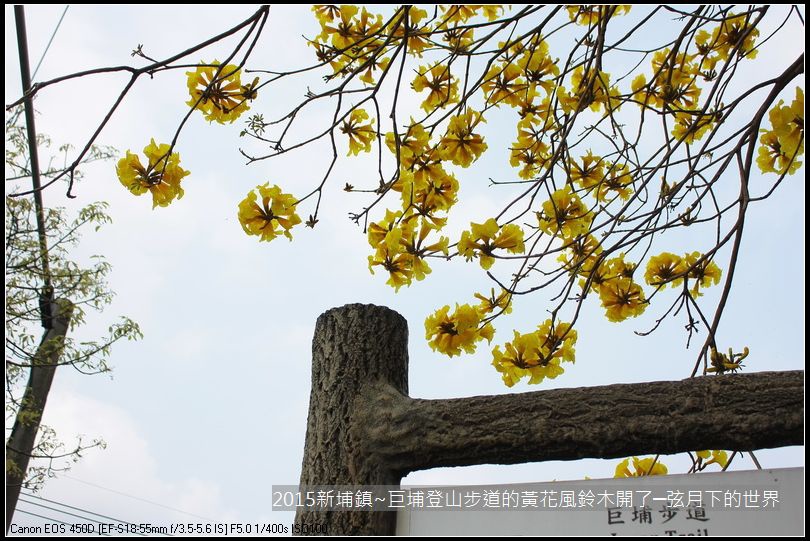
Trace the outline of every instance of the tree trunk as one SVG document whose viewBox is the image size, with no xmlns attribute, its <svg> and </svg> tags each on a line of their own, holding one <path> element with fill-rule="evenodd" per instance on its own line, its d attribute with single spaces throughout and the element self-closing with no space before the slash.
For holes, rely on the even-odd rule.
<svg viewBox="0 0 810 541">
<path fill-rule="evenodd" d="M 402 476 L 414 470 L 445 466 L 460 466 L 489 463 L 508 464 L 549 460 L 574 460 L 582 458 L 613 458 L 644 454 L 666 454 L 707 449 L 749 450 L 803 444 L 804 371 L 738 374 L 692 378 L 686 380 L 567 389 L 443 400 L 413 399 L 407 396 L 407 324 L 403 318 L 387 308 L 356 304 L 330 310 L 318 318 L 313 343 L 312 388 L 300 489 L 315 486 L 399 485 Z M 395 513 L 359 511 L 321 512 L 299 506 L 295 524 L 309 526 L 315 534 L 324 526 L 331 535 L 395 533 Z"/>
<path fill-rule="evenodd" d="M 65 336 L 69 326 L 73 305 L 68 301 L 59 299 L 50 304 L 56 312 L 52 320 L 52 327 L 46 331 L 34 357 L 31 362 L 28 384 L 15 419 L 11 434 L 6 444 L 6 532 L 9 529 L 36 440 L 40 424 L 59 358 L 63 350 Z"/>
</svg>

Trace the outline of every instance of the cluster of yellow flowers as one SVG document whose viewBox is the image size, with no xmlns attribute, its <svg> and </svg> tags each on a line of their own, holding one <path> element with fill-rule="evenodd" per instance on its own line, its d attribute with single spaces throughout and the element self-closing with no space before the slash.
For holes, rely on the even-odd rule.
<svg viewBox="0 0 810 541">
<path fill-rule="evenodd" d="M 669 469 L 656 457 L 641 458 L 635 457 L 630 457 L 621 461 L 616 467 L 614 478 L 639 477 L 657 475 L 666 475 Z M 694 465 L 694 471 L 702 471 L 712 464 L 716 464 L 721 468 L 725 469 L 729 462 L 727 451 L 719 450 L 702 450 L 695 452 Z"/>
<path fill-rule="evenodd" d="M 283 193 L 279 187 L 265 183 L 250 191 L 245 199 L 238 206 L 238 218 L 241 225 L 246 234 L 259 236 L 261 241 L 271 241 L 281 234 L 292 240 L 290 229 L 296 225 L 301 223 L 301 219 L 296 212 L 297 199 L 292 195 Z M 258 203 L 260 197 L 262 204 Z"/>
<path fill-rule="evenodd" d="M 233 122 L 249 109 L 248 101 L 256 98 L 257 92 L 258 79 L 247 85 L 241 84 L 241 71 L 239 67 L 229 64 L 224 67 L 216 60 L 209 64 L 202 63 L 195 70 L 187 73 L 187 82 L 190 98 L 187 104 L 200 110 L 209 122 L 217 121 L 218 123 Z"/>
<path fill-rule="evenodd" d="M 710 356 L 711 366 L 706 368 L 705 373 L 713 373 L 722 374 L 726 372 L 735 372 L 741 369 L 743 360 L 749 355 L 749 348 L 745 346 L 741 353 L 734 353 L 732 348 L 729 348 L 728 355 L 717 351 L 716 347 L 712 347 Z"/>
<path fill-rule="evenodd" d="M 701 470 L 712 464 L 717 464 L 722 468 L 726 468 L 728 461 L 728 455 L 726 451 L 722 450 L 704 450 L 696 452 L 698 466 L 696 469 Z"/>
<path fill-rule="evenodd" d="M 425 322 L 426 338 L 431 348 L 449 356 L 460 355 L 462 350 L 468 353 L 474 353 L 478 342 L 484 339 L 491 343 L 494 333 L 494 329 L 490 322 L 482 322 L 486 314 L 481 308 L 467 304 L 461 305 L 456 304 L 455 310 L 450 314 L 450 307 L 446 305 L 427 318 Z"/>
<path fill-rule="evenodd" d="M 495 249 L 503 249 L 511 253 L 524 253 L 523 229 L 514 224 L 509 224 L 499 227 L 495 218 L 491 218 L 483 224 L 471 223 L 471 230 L 463 232 L 457 247 L 459 254 L 463 256 L 469 261 L 478 256 L 482 269 L 489 269 L 495 261 L 493 255 Z"/>
<path fill-rule="evenodd" d="M 666 466 L 655 458 L 650 457 L 642 459 L 635 457 L 631 457 L 625 459 L 618 464 L 615 471 L 614 478 L 636 477 L 656 475 L 665 475 L 669 472 Z M 629 467 L 632 459 L 632 469 Z"/>
<path fill-rule="evenodd" d="M 188 90 L 191 97 L 186 104 L 200 110 L 208 121 L 216 121 L 220 123 L 233 122 L 249 109 L 248 101 L 256 98 L 258 78 L 248 85 L 242 85 L 240 76 L 241 70 L 235 65 L 222 66 L 217 60 L 209 64 L 202 63 L 194 71 L 186 72 Z M 179 153 L 170 152 L 171 146 L 167 144 L 157 145 L 153 138 L 150 144 L 144 150 L 148 162 L 147 166 L 142 165 L 138 156 L 127 150 L 125 157 L 118 161 L 117 174 L 120 182 L 135 195 L 140 195 L 149 191 L 153 198 L 153 208 L 160 206 L 168 206 L 173 200 L 182 198 L 184 192 L 179 182 L 190 173 L 179 166 Z M 240 221 L 242 211 L 240 206 Z"/>
<path fill-rule="evenodd" d="M 486 150 L 486 145 L 480 135 L 473 131 L 482 118 L 478 112 L 469 109 L 451 118 L 445 134 L 435 142 L 431 142 L 431 136 L 420 123 L 412 124 L 404 134 L 390 132 L 385 135 L 386 146 L 398 159 L 400 166 L 398 178 L 390 184 L 390 189 L 400 193 L 402 208 L 398 211 L 387 211 L 385 219 L 371 224 L 368 231 L 368 240 L 375 253 L 369 257 L 369 266 L 372 271 L 379 266 L 389 273 L 388 284 L 397 289 L 403 285 L 410 285 L 414 279 L 422 280 L 431 270 L 425 259 L 432 256 L 448 257 L 449 238 L 437 235 L 446 224 L 446 214 L 456 202 L 459 185 L 455 176 L 447 172 L 441 163 L 449 162 L 466 168 Z M 502 239 L 500 247 L 511 251 L 522 250 L 522 232 L 514 233 L 518 226 L 506 227 L 511 236 L 520 235 L 519 245 Z M 350 150 L 352 142 L 350 133 Z"/>
<path fill-rule="evenodd" d="M 488 320 L 492 314 L 507 313 L 511 312 L 511 293 L 503 290 L 496 294 L 493 288 L 489 296 L 476 293 L 474 297 L 480 300 L 479 304 L 474 306 L 469 304 L 457 305 L 452 315 L 449 306 L 443 306 L 425 320 L 426 338 L 432 349 L 449 356 L 460 355 L 462 350 L 468 353 L 474 353 L 479 342 L 485 339 L 490 343 L 494 335 L 494 328 Z"/>
<path fill-rule="evenodd" d="M 372 143 L 377 134 L 373 126 L 374 119 L 369 120 L 368 113 L 362 109 L 353 109 L 346 120 L 341 124 L 340 130 L 349 137 L 349 150 L 348 155 L 358 155 L 361 151 L 366 152 L 370 152 Z M 366 119 L 370 122 L 365 123 Z"/>
<path fill-rule="evenodd" d="M 558 261 L 571 273 L 581 276 L 580 286 L 598 294 L 608 320 L 616 322 L 641 315 L 647 307 L 647 300 L 642 286 L 633 279 L 638 265 L 625 260 L 626 255 L 622 253 L 615 257 L 606 259 L 599 241 L 591 233 L 579 236 L 567 243 L 565 251 L 558 257 Z M 693 285 L 689 292 L 694 298 L 702 295 L 701 288 L 706 288 L 719 283 L 722 272 L 715 262 L 696 251 L 680 256 L 667 252 L 651 257 L 647 265 L 644 277 L 647 284 L 661 289 L 670 283 L 674 288 L 687 280 L 693 280 Z"/>
<path fill-rule="evenodd" d="M 699 102 L 701 91 L 699 81 L 713 81 L 717 75 L 716 67 L 718 63 L 725 62 L 735 55 L 741 58 L 756 58 L 755 41 L 760 32 L 750 23 L 749 15 L 737 15 L 730 11 L 712 31 L 700 30 L 695 35 L 696 54 L 674 53 L 669 47 L 655 52 L 652 59 L 652 80 L 648 83 L 646 75 L 640 74 L 632 82 L 633 99 L 643 106 L 670 115 L 674 118 L 674 124 L 670 132 L 673 137 L 690 145 L 701 138 L 722 119 L 722 114 L 714 111 L 705 111 Z"/>
<path fill-rule="evenodd" d="M 577 333 L 569 323 L 554 322 L 549 318 L 533 332 L 525 334 L 514 332 L 514 339 L 504 345 L 504 351 L 497 345 L 493 350 L 493 365 L 502 375 L 502 379 L 507 386 L 511 387 L 523 378 L 528 376 L 530 384 L 538 384 L 547 378 L 553 379 L 564 372 L 561 362 L 575 362 L 575 345 L 577 338 Z"/>
<path fill-rule="evenodd" d="M 793 175 L 803 163 L 797 159 L 804 153 L 804 97 L 802 89 L 797 86 L 795 98 L 789 106 L 785 105 L 783 99 L 769 111 L 770 130 L 763 129 L 759 140 L 761 144 L 758 153 L 757 163 L 762 172 L 772 172 L 782 175 L 787 173 Z"/>
<path fill-rule="evenodd" d="M 151 193 L 153 201 L 153 208 L 160 206 L 168 206 L 175 198 L 179 199 L 185 193 L 179 182 L 190 173 L 179 166 L 179 154 L 170 152 L 170 145 L 166 144 L 157 145 L 153 139 L 144 149 L 144 153 L 147 159 L 147 166 L 142 165 L 138 156 L 128 151 L 125 157 L 119 160 L 117 167 L 117 175 L 122 185 L 135 195 L 141 195 L 147 192 Z"/>
<path fill-rule="evenodd" d="M 719 283 L 722 274 L 721 270 L 714 261 L 704 257 L 701 253 L 696 251 L 686 254 L 682 257 L 668 252 L 664 252 L 651 258 L 648 263 L 645 274 L 645 280 L 648 285 L 664 288 L 668 283 L 675 287 L 683 283 L 684 279 L 690 279 L 694 281 L 693 286 L 689 291 L 693 297 L 701 296 L 700 288 L 705 288 Z"/>
<path fill-rule="evenodd" d="M 369 268 L 374 274 L 374 267 L 380 266 L 390 274 L 387 283 L 397 290 L 403 285 L 410 285 L 413 279 L 422 280 L 432 271 L 425 259 L 438 254 L 448 255 L 448 238 L 443 236 L 433 242 L 425 241 L 430 233 L 437 230 L 436 224 L 428 220 L 420 219 L 415 213 L 408 213 L 405 217 L 402 211 L 393 212 L 388 209 L 384 220 L 371 224 L 368 231 L 368 242 L 376 251 L 375 255 L 368 257 Z"/>
</svg>

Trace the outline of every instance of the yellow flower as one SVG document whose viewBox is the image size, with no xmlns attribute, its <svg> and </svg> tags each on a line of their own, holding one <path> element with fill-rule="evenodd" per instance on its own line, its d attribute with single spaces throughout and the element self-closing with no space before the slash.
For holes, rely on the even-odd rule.
<svg viewBox="0 0 810 541">
<path fill-rule="evenodd" d="M 467 167 L 478 158 L 488 148 L 482 136 L 473 132 L 478 124 L 485 121 L 480 113 L 468 108 L 464 113 L 451 118 L 447 132 L 439 143 L 439 149 L 443 158 L 451 160 L 454 164 Z"/>
<path fill-rule="evenodd" d="M 711 366 L 705 369 L 705 373 L 713 373 L 722 374 L 726 372 L 735 372 L 743 367 L 742 362 L 749 354 L 749 348 L 745 346 L 742 353 L 734 353 L 732 348 L 729 348 L 727 355 L 719 351 L 712 345 L 710 357 Z"/>
<path fill-rule="evenodd" d="M 565 251 L 560 254 L 558 261 L 562 263 L 564 268 L 569 272 L 587 276 L 594 268 L 598 260 L 598 256 L 603 250 L 597 238 L 589 234 L 587 235 L 579 236 L 565 246 Z"/>
<path fill-rule="evenodd" d="M 216 60 L 210 64 L 198 66 L 195 71 L 186 72 L 188 89 L 191 97 L 187 104 L 200 110 L 209 122 L 217 121 L 222 124 L 226 122 L 232 123 L 250 108 L 247 102 L 256 98 L 256 87 L 258 83 L 258 77 L 250 85 L 242 85 L 240 77 L 241 70 L 235 65 L 229 64 L 220 68 L 220 63 Z"/>
<path fill-rule="evenodd" d="M 374 275 L 374 266 L 382 266 L 389 274 L 389 279 L 386 283 L 398 291 L 401 286 L 408 285 L 412 282 L 413 275 L 413 271 L 411 267 L 411 259 L 408 255 L 401 251 L 398 245 L 392 248 L 388 244 L 384 243 L 378 246 L 375 255 L 368 257 L 369 269 Z M 401 230 L 397 229 L 397 238 L 401 234 Z"/>
<path fill-rule="evenodd" d="M 493 349 L 493 365 L 501 374 L 504 382 L 509 388 L 525 377 L 529 377 L 529 384 L 538 384 L 547 378 L 553 379 L 564 372 L 560 362 L 575 362 L 575 344 L 578 336 L 569 323 L 554 323 L 549 318 L 532 333 L 522 334 L 515 331 L 513 340 L 504 344 L 504 352 L 499 345 Z"/>
<path fill-rule="evenodd" d="M 562 86 L 558 88 L 559 101 L 565 113 L 578 112 L 589 106 L 592 111 L 598 112 L 603 106 L 607 114 L 618 109 L 620 105 L 619 92 L 615 86 L 610 87 L 610 74 L 602 71 L 596 71 L 589 69 L 586 74 L 582 65 L 574 69 L 572 76 L 571 93 Z"/>
<path fill-rule="evenodd" d="M 419 23 L 428 16 L 427 11 L 411 5 L 401 7 L 396 15 L 394 16 L 386 29 L 387 33 L 394 37 L 401 38 L 405 37 L 406 31 L 408 32 L 407 51 L 410 55 L 421 57 L 423 52 L 430 44 L 425 35 L 430 33 L 428 26 L 418 27 Z M 407 24 L 405 18 L 406 12 L 408 17 Z"/>
<path fill-rule="evenodd" d="M 599 294 L 602 305 L 606 310 L 606 316 L 609 321 L 619 322 L 631 317 L 636 317 L 645 311 L 647 304 L 642 288 L 631 279 L 624 277 L 617 277 L 603 282 L 599 288 Z"/>
<path fill-rule="evenodd" d="M 618 5 L 614 6 L 604 5 L 571 5 L 566 7 L 571 21 L 584 26 L 589 26 L 598 24 L 604 12 L 612 16 L 624 14 L 628 13 L 631 9 L 631 5 Z M 608 11 L 615 7 L 612 12 Z"/>
<path fill-rule="evenodd" d="M 387 210 L 385 220 L 370 225 L 368 235 L 369 242 L 376 250 L 375 255 L 368 258 L 370 271 L 374 274 L 374 266 L 382 266 L 390 275 L 387 283 L 397 290 L 404 285 L 410 285 L 413 279 L 422 280 L 432 271 L 426 261 L 427 256 L 448 255 L 449 239 L 443 236 L 434 242 L 426 240 L 431 232 L 438 230 L 438 226 L 428 219 L 419 220 L 418 215 L 410 214 L 402 218 L 403 213 Z"/>
<path fill-rule="evenodd" d="M 716 463 L 722 468 L 726 467 L 728 463 L 728 456 L 725 450 L 705 450 L 703 451 L 697 451 L 696 454 L 700 460 L 700 470 L 701 470 L 710 465 Z"/>
<path fill-rule="evenodd" d="M 696 251 L 686 254 L 683 259 L 684 266 L 688 271 L 687 278 L 694 280 L 694 285 L 690 291 L 693 297 L 701 296 L 700 289 L 712 286 L 718 284 L 721 278 L 722 272 L 718 265 L 714 261 L 707 259 L 703 259 L 699 264 L 698 262 L 704 255 Z"/>
<path fill-rule="evenodd" d="M 295 213 L 297 202 L 296 198 L 290 194 L 284 194 L 278 186 L 269 186 L 268 182 L 250 191 L 245 199 L 238 206 L 238 218 L 241 225 L 246 234 L 259 236 L 261 241 L 270 241 L 282 234 L 292 241 L 290 229 L 301 222 L 300 217 Z M 260 196 L 261 205 L 257 202 Z"/>
<path fill-rule="evenodd" d="M 184 191 L 180 184 L 181 180 L 190 173 L 179 166 L 180 157 L 178 153 L 173 153 L 169 156 L 170 145 L 166 144 L 157 145 L 152 138 L 150 144 L 143 149 L 149 164 L 143 167 L 138 156 L 127 151 L 126 156 L 118 161 L 116 172 L 120 182 L 133 194 L 140 195 L 149 191 L 152 195 L 154 208 L 158 206 L 167 206 L 176 198 L 182 198 Z"/>
<path fill-rule="evenodd" d="M 762 144 L 759 148 L 757 161 L 758 165 L 763 172 L 773 172 L 781 175 L 787 173 L 793 175 L 803 163 L 796 158 L 804 154 L 804 98 L 802 90 L 797 87 L 796 96 L 790 106 L 784 106 L 782 100 L 769 111 L 769 118 L 772 125 L 772 130 L 762 130 L 763 134 L 759 139 Z"/>
<path fill-rule="evenodd" d="M 524 234 L 521 228 L 514 224 L 509 224 L 499 227 L 495 219 L 491 218 L 482 224 L 471 223 L 471 230 L 463 232 L 457 247 L 459 254 L 463 256 L 469 261 L 478 256 L 482 268 L 489 269 L 495 261 L 493 254 L 496 248 L 504 249 L 511 253 L 523 253 L 525 249 L 523 238 Z"/>
<path fill-rule="evenodd" d="M 530 41 L 523 51 L 521 56 L 517 60 L 517 64 L 522 70 L 527 82 L 530 84 L 529 91 L 520 93 L 521 98 L 538 86 L 542 87 L 549 94 L 555 87 L 555 79 L 559 75 L 560 71 L 556 61 L 550 56 L 548 43 L 536 34 Z"/>
<path fill-rule="evenodd" d="M 519 174 L 520 178 L 530 179 L 536 176 L 542 168 L 547 166 L 552 156 L 550 148 L 543 140 L 547 129 L 546 120 L 541 115 L 531 114 L 521 118 L 517 125 L 518 131 L 518 137 L 510 151 L 510 165 L 514 167 L 523 166 Z"/>
<path fill-rule="evenodd" d="M 488 314 L 497 311 L 508 315 L 512 310 L 512 304 L 511 302 L 512 294 L 506 290 L 502 289 L 500 293 L 496 296 L 494 288 L 492 288 L 489 297 L 485 297 L 483 294 L 477 293 L 473 296 L 481 301 L 478 306 L 479 310 L 482 314 Z"/>
<path fill-rule="evenodd" d="M 417 158 L 430 150 L 430 134 L 426 131 L 421 123 L 415 123 L 408 127 L 407 131 L 402 135 L 391 132 L 386 133 L 385 138 L 385 142 L 392 154 L 397 154 L 397 135 L 399 138 L 399 160 L 403 167 L 407 168 L 411 168 L 414 164 Z"/>
<path fill-rule="evenodd" d="M 476 308 L 467 304 L 461 305 L 456 304 L 456 310 L 449 315 L 450 306 L 444 306 L 425 320 L 426 337 L 431 348 L 449 356 L 460 355 L 462 350 L 468 353 L 474 353 L 478 342 L 486 338 L 488 342 L 493 338 L 494 330 L 491 324 L 487 323 L 481 326 L 481 315 Z"/>
<path fill-rule="evenodd" d="M 601 157 L 593 155 L 590 149 L 587 154 L 580 157 L 580 162 L 573 160 L 569 160 L 570 176 L 571 180 L 581 187 L 587 189 L 595 186 L 602 182 L 605 177 L 604 167 L 605 163 Z"/>
<path fill-rule="evenodd" d="M 499 13 L 503 11 L 503 6 L 499 5 L 440 5 L 439 7 L 443 15 L 443 24 L 454 23 L 464 23 L 478 14 L 479 11 L 486 17 L 488 21 L 492 21 L 498 18 Z"/>
<path fill-rule="evenodd" d="M 728 60 L 730 53 L 735 50 L 736 54 L 741 57 L 755 58 L 757 54 L 754 43 L 760 32 L 754 26 L 749 24 L 750 14 L 744 14 L 738 15 L 730 12 L 720 25 L 713 30 L 711 34 L 704 29 L 696 34 L 695 41 L 699 51 L 705 55 L 715 51 L 722 60 Z"/>
<path fill-rule="evenodd" d="M 637 101 L 643 106 L 652 106 L 680 112 L 698 109 L 698 100 L 702 90 L 697 85 L 697 78 L 700 68 L 691 62 L 693 57 L 684 53 L 673 54 L 668 47 L 655 53 L 652 59 L 653 80 L 648 85 L 645 74 L 641 74 L 634 79 L 631 86 Z"/>
<path fill-rule="evenodd" d="M 341 132 L 349 136 L 349 151 L 347 155 L 357 155 L 362 151 L 367 152 L 371 151 L 371 146 L 373 141 L 377 134 L 373 127 L 374 119 L 371 119 L 368 124 L 361 124 L 369 118 L 367 112 L 363 109 L 353 109 L 346 121 L 345 119 L 340 128 Z"/>
<path fill-rule="evenodd" d="M 321 25 L 322 31 L 318 38 L 323 41 L 331 38 L 331 44 L 338 50 L 346 49 L 353 44 L 357 37 L 354 18 L 360 9 L 356 6 L 352 5 L 342 5 L 338 8 L 333 7 L 329 10 L 317 10 L 313 8 Z"/>
<path fill-rule="evenodd" d="M 675 139 L 682 140 L 688 144 L 691 144 L 700 139 L 714 126 L 717 116 L 716 114 L 710 113 L 702 115 L 685 112 L 676 112 L 674 115 L 676 121 L 671 133 Z"/>
<path fill-rule="evenodd" d="M 402 215 L 402 211 L 396 212 L 386 210 L 385 218 L 379 222 L 372 222 L 369 226 L 367 235 L 369 244 L 374 248 L 383 242 L 390 248 L 395 249 L 399 243 L 401 236 L 401 230 L 396 227 Z"/>
<path fill-rule="evenodd" d="M 598 185 L 596 191 L 596 200 L 602 202 L 608 202 L 617 196 L 624 200 L 628 200 L 633 191 L 632 187 L 634 181 L 627 164 L 621 167 L 607 162 L 608 173 Z"/>
<path fill-rule="evenodd" d="M 498 105 L 502 102 L 512 106 L 518 106 L 520 102 L 518 93 L 527 88 L 525 80 L 521 77 L 522 73 L 520 68 L 516 64 L 509 63 L 505 65 L 493 65 L 486 74 L 481 89 L 485 96 L 488 104 Z"/>
<path fill-rule="evenodd" d="M 656 256 L 652 257 L 648 263 L 645 274 L 645 280 L 648 285 L 657 286 L 666 286 L 669 282 L 674 288 L 683 282 L 683 275 L 686 269 L 683 259 L 679 256 L 668 252 L 664 252 Z"/>
<path fill-rule="evenodd" d="M 638 457 L 632 457 L 633 465 L 632 471 L 629 466 L 630 458 L 625 459 L 617 465 L 614 478 L 633 477 L 638 477 L 652 475 L 666 475 L 668 471 L 667 467 L 659 461 L 654 458 L 639 459 Z"/>
<path fill-rule="evenodd" d="M 451 75 L 449 65 L 438 63 L 430 67 L 423 66 L 419 68 L 417 75 L 412 83 L 412 87 L 417 93 L 427 88 L 431 91 L 422 103 L 421 107 L 428 113 L 458 101 L 458 82 L 456 78 Z"/>
<path fill-rule="evenodd" d="M 543 214 L 538 214 L 540 229 L 550 235 L 558 236 L 563 239 L 572 239 L 578 236 L 587 234 L 593 219 L 593 215 L 588 210 L 578 196 L 572 192 L 570 185 L 566 185 L 565 187 L 556 191 L 551 195 L 551 199 L 542 204 Z"/>
</svg>

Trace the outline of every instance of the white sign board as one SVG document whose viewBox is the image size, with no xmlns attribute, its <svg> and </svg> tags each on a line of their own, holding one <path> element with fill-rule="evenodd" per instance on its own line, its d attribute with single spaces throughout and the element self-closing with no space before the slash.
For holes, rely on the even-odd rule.
<svg viewBox="0 0 810 541">
<path fill-rule="evenodd" d="M 701 536 L 804 535 L 804 468 L 779 469 L 633 478 L 504 485 L 441 487 L 406 487 L 407 499 L 403 509 L 397 511 L 397 535 L 531 535 L 554 536 L 589 535 L 682 535 Z"/>
</svg>

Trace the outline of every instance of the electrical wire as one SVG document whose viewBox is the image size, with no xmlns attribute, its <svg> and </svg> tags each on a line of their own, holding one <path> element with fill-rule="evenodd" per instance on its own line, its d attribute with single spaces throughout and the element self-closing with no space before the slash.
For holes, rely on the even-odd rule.
<svg viewBox="0 0 810 541">
<path fill-rule="evenodd" d="M 33 79 L 35 79 L 37 73 L 59 29 L 67 12 L 70 5 L 66 5 L 66 6 L 55 28 L 52 33 L 46 46 L 35 68 L 31 77 Z"/>
</svg>

